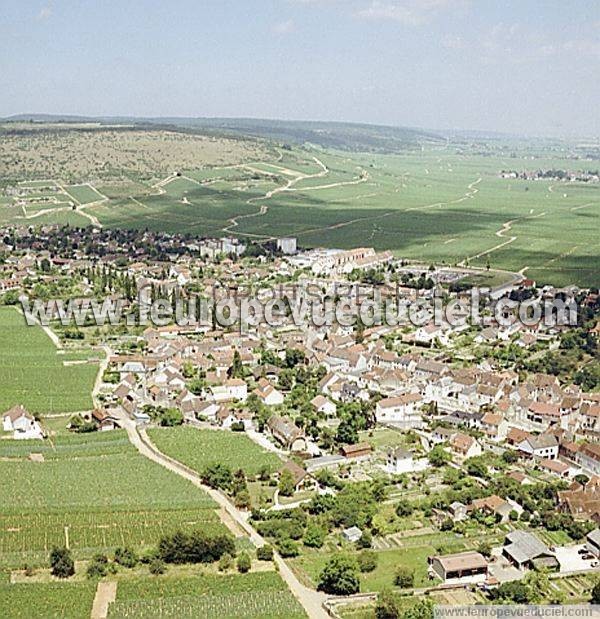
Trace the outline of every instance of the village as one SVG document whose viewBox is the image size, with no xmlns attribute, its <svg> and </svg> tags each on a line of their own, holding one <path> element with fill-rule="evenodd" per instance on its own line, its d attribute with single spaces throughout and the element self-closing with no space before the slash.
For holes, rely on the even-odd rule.
<svg viewBox="0 0 600 619">
<path fill-rule="evenodd" d="M 70 417 L 71 432 L 104 432 L 133 427 L 144 436 L 148 428 L 183 426 L 191 433 L 208 430 L 227 436 L 244 434 L 260 449 L 277 457 L 280 464 L 274 476 L 257 474 L 250 497 L 233 495 L 216 481 L 206 482 L 230 497 L 246 522 L 269 540 L 292 565 L 311 576 L 311 555 L 298 546 L 300 535 L 308 548 L 356 548 L 381 553 L 420 535 L 435 537 L 435 552 L 423 558 L 406 580 L 397 580 L 402 588 L 473 587 L 492 597 L 517 595 L 508 586 L 538 572 L 564 578 L 600 571 L 600 395 L 597 380 L 600 300 L 597 291 L 545 286 L 516 275 L 489 288 L 483 304 L 504 298 L 559 299 L 577 304 L 580 316 L 576 326 L 512 323 L 509 327 L 489 320 L 487 326 L 424 323 L 420 327 L 352 324 L 295 326 L 284 311 L 273 324 L 224 327 L 209 319 L 189 325 L 143 326 L 62 326 L 55 316 L 50 328 L 67 346 L 71 340 L 102 350 L 105 356 L 94 392 L 94 409 Z M 56 226 L 37 230 L 13 229 L 3 235 L 2 249 L 10 252 L 1 267 L 0 288 L 5 304 L 17 304 L 21 294 L 85 298 L 107 296 L 123 298 L 130 309 L 159 295 L 187 299 L 194 295 L 215 300 L 227 296 L 315 294 L 322 299 L 350 290 L 353 294 L 429 298 L 438 290 L 459 303 L 466 300 L 476 273 L 455 266 L 414 264 L 370 248 L 300 250 L 294 238 L 281 238 L 265 247 L 230 239 L 199 239 L 144 232 L 71 229 L 67 239 Z M 52 440 L 42 415 L 32 415 L 20 403 L 2 414 L 3 438 Z M 555 368 L 548 360 L 567 355 L 573 337 L 583 338 L 596 372 L 566 367 Z M 299 511 L 304 515 L 299 535 L 288 532 Z M 319 514 L 350 509 L 325 523 Z M 463 550 L 451 552 L 458 539 Z"/>
</svg>

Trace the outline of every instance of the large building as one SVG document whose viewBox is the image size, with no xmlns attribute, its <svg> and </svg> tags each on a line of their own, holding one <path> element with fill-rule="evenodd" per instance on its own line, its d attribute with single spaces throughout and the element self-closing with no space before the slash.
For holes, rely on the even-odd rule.
<svg viewBox="0 0 600 619">
<path fill-rule="evenodd" d="M 443 556 L 434 556 L 429 559 L 431 574 L 438 577 L 447 584 L 454 584 L 483 582 L 487 579 L 488 571 L 488 565 L 487 561 L 483 555 L 477 552 L 471 551 Z"/>
</svg>

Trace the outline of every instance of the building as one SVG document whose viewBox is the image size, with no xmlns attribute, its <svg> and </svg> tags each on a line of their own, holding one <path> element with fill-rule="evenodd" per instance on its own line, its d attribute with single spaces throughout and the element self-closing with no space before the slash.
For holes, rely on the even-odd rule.
<svg viewBox="0 0 600 619">
<path fill-rule="evenodd" d="M 354 543 L 361 539 L 363 534 L 361 530 L 355 526 L 342 530 L 342 535 L 345 540 L 349 542 Z"/>
<path fill-rule="evenodd" d="M 30 413 L 22 405 L 17 405 L 3 414 L 2 419 L 3 432 L 13 432 L 13 438 L 18 439 L 43 439 L 43 432 L 40 425 Z"/>
<path fill-rule="evenodd" d="M 319 394 L 311 400 L 311 405 L 315 411 L 315 412 L 323 414 L 329 417 L 335 416 L 337 409 L 336 404 L 331 401 L 323 395 Z"/>
<path fill-rule="evenodd" d="M 284 254 L 289 255 L 297 253 L 297 239 L 294 237 L 285 237 L 277 239 L 277 249 L 281 251 Z"/>
<path fill-rule="evenodd" d="M 558 569 L 559 565 L 557 558 L 541 540 L 528 531 L 516 530 L 507 534 L 502 552 L 505 557 L 519 569 L 531 569 L 535 568 Z"/>
<path fill-rule="evenodd" d="M 595 557 L 600 558 L 600 529 L 596 528 L 587 535 L 586 540 L 586 547 Z"/>
<path fill-rule="evenodd" d="M 451 584 L 465 584 L 483 582 L 487 579 L 488 571 L 488 565 L 487 561 L 483 555 L 477 552 L 469 551 L 465 552 L 443 556 L 435 556 L 429 558 L 430 574 L 440 578 L 444 583 Z"/>
<path fill-rule="evenodd" d="M 401 447 L 388 449 L 385 469 L 388 473 L 395 474 L 400 474 L 414 472 L 418 468 L 415 463 L 413 458 L 413 454 Z"/>
<path fill-rule="evenodd" d="M 582 445 L 575 456 L 575 461 L 583 468 L 595 474 L 600 474 L 600 444 L 595 444 L 587 443 Z"/>
<path fill-rule="evenodd" d="M 559 447 L 558 442 L 555 436 L 551 434 L 543 434 L 538 436 L 530 435 L 525 439 L 520 442 L 517 446 L 520 452 L 525 455 L 539 459 L 554 460 L 558 457 Z"/>
<path fill-rule="evenodd" d="M 304 431 L 296 426 L 291 419 L 277 416 L 271 416 L 267 422 L 267 427 L 273 437 L 282 445 L 287 449 L 294 451 L 305 451 L 307 447 Z"/>
<path fill-rule="evenodd" d="M 273 406 L 282 404 L 284 400 L 284 395 L 272 385 L 271 385 L 267 379 L 261 378 L 258 382 L 258 386 L 253 392 L 261 401 L 265 406 Z"/>
<path fill-rule="evenodd" d="M 96 424 L 99 432 L 114 430 L 119 428 L 118 419 L 106 411 L 97 409 L 93 410 L 91 415 L 93 420 Z"/>
<path fill-rule="evenodd" d="M 409 393 L 396 397 L 385 398 L 376 403 L 376 419 L 378 423 L 394 425 L 402 429 L 420 429 L 423 425 L 423 421 L 420 409 L 422 398 L 419 394 L 412 393 Z"/>
<path fill-rule="evenodd" d="M 372 453 L 372 448 L 370 444 L 365 442 L 355 444 L 351 445 L 348 445 L 341 447 L 340 451 L 343 456 L 348 459 L 364 460 L 369 458 Z"/>
</svg>

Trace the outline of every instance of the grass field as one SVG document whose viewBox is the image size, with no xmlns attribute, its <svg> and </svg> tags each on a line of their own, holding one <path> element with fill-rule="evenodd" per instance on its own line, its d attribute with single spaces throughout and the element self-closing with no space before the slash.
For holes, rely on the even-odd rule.
<svg viewBox="0 0 600 619">
<path fill-rule="evenodd" d="M 21 403 L 32 413 L 69 412 L 87 410 L 92 407 L 91 391 L 99 367 L 96 363 L 67 366 L 63 365 L 65 357 L 57 353 L 57 348 L 39 326 L 27 326 L 23 317 L 13 308 L 1 307 L 0 312 L 0 412 Z"/>
<path fill-rule="evenodd" d="M 140 618 L 141 619 L 175 617 L 183 619 L 235 617 L 273 619 L 282 617 L 294 619 L 306 616 L 303 610 L 275 571 L 229 576 L 203 575 L 185 578 L 164 576 L 158 578 L 130 579 L 119 582 L 116 602 L 112 604 L 109 610 L 110 619 Z"/>
<path fill-rule="evenodd" d="M 30 560 L 34 563 L 47 561 L 47 552 L 55 545 L 69 545 L 77 558 L 85 558 L 100 550 L 113 550 L 117 546 L 127 544 L 139 549 L 155 545 L 161 535 L 182 528 L 196 527 L 217 532 L 225 530 L 218 517 L 212 499 L 185 480 L 140 455 L 128 442 L 124 431 L 115 431 L 108 434 L 88 434 L 56 437 L 53 447 L 39 442 L 23 442 L 18 445 L 0 440 L 0 475 L 4 481 L 0 486 L 0 564 L 14 566 Z M 30 451 L 44 454 L 44 462 L 31 462 L 24 457 Z"/>
<path fill-rule="evenodd" d="M 148 435 L 157 448 L 167 455 L 185 464 L 197 472 L 201 473 L 207 465 L 217 462 L 227 465 L 234 471 L 241 468 L 249 475 L 256 475 L 265 464 L 272 472 L 282 464 L 280 459 L 274 454 L 263 449 L 242 433 L 213 430 L 200 430 L 187 426 L 183 426 L 178 428 L 150 429 Z"/>
<path fill-rule="evenodd" d="M 89 619 L 96 588 L 96 582 L 87 582 L 84 583 L 0 584 L 0 616 L 4 619 L 30 619 L 34 617 L 44 617 L 44 619 Z"/>
</svg>

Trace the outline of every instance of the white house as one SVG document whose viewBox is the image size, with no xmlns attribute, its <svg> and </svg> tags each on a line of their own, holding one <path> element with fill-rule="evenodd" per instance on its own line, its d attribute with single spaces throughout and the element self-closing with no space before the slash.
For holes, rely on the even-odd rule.
<svg viewBox="0 0 600 619">
<path fill-rule="evenodd" d="M 213 386 L 211 389 L 213 395 L 214 401 L 219 402 L 237 400 L 245 403 L 248 394 L 247 389 L 247 384 L 241 379 L 228 379 L 222 385 Z"/>
<path fill-rule="evenodd" d="M 324 414 L 329 417 L 336 415 L 337 408 L 336 404 L 332 402 L 321 394 L 320 394 L 311 400 L 311 404 L 315 412 Z"/>
<path fill-rule="evenodd" d="M 2 419 L 4 432 L 13 432 L 14 439 L 43 439 L 43 434 L 41 427 L 32 415 L 28 413 L 26 409 L 21 405 L 17 405 L 3 414 Z"/>
<path fill-rule="evenodd" d="M 536 436 L 530 435 L 518 444 L 518 449 L 522 452 L 530 456 L 541 459 L 554 460 L 558 457 L 559 447 L 558 442 L 555 436 L 550 434 Z"/>
<path fill-rule="evenodd" d="M 412 393 L 408 393 L 397 397 L 386 398 L 379 401 L 376 405 L 376 419 L 378 423 L 384 423 L 396 425 L 403 429 L 418 429 L 423 426 L 423 422 L 420 407 L 423 398 L 418 394 Z"/>
<path fill-rule="evenodd" d="M 258 382 L 258 386 L 253 392 L 266 406 L 273 406 L 282 404 L 284 400 L 284 395 L 264 378 L 261 378 Z"/>
</svg>

